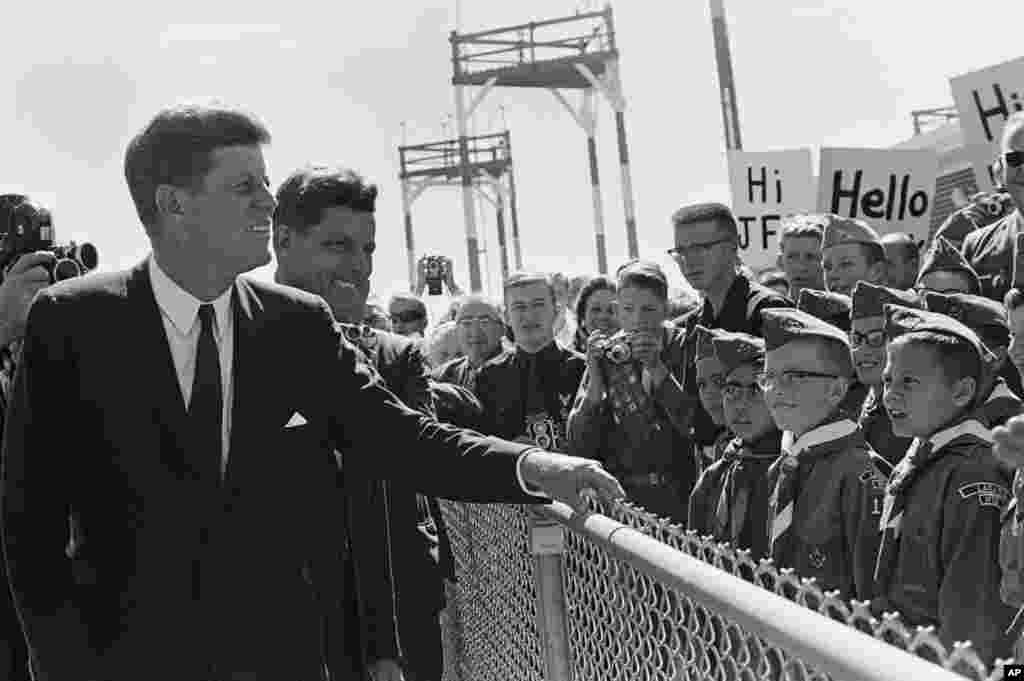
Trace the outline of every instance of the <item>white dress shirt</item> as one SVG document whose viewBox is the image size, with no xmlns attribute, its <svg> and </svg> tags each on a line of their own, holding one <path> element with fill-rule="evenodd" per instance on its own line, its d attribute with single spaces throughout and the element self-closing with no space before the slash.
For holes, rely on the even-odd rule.
<svg viewBox="0 0 1024 681">
<path fill-rule="evenodd" d="M 180 287 L 158 265 L 155 256 L 151 254 L 148 263 L 153 294 L 160 310 L 186 410 L 190 403 L 196 366 L 197 349 L 201 328 L 198 312 L 202 302 Z M 233 399 L 233 388 L 232 375 L 234 342 L 234 323 L 231 307 L 232 286 L 212 302 L 215 314 L 215 325 L 214 334 L 220 362 L 222 386 L 222 455 L 221 470 L 222 476 L 226 469 L 230 438 L 231 418 Z"/>
</svg>

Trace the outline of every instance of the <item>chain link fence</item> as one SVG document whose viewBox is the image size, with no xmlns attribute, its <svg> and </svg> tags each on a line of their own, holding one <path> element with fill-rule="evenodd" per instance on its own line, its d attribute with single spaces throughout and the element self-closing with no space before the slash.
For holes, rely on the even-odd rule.
<svg viewBox="0 0 1024 681">
<path fill-rule="evenodd" d="M 788 570 L 777 571 L 768 559 L 756 564 L 747 553 L 696 535 L 627 503 L 604 504 L 594 501 L 591 514 L 577 517 L 559 503 L 546 508 L 445 502 L 441 504 L 457 565 L 457 583 L 449 585 L 449 605 L 442 619 L 445 647 L 445 681 L 674 681 L 687 679 L 743 681 L 895 679 L 1000 681 L 1003 661 L 989 670 L 968 644 L 947 650 L 931 627 L 907 628 L 895 612 L 876 619 L 865 602 L 846 602 Z"/>
</svg>

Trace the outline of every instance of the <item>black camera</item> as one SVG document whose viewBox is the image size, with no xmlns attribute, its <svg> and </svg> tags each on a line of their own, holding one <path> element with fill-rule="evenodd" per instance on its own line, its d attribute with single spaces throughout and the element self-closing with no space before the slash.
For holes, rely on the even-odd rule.
<svg viewBox="0 0 1024 681">
<path fill-rule="evenodd" d="M 632 361 L 632 351 L 630 341 L 632 336 L 627 332 L 621 331 L 611 336 L 598 339 L 595 344 L 603 353 L 605 360 L 612 364 L 624 364 Z"/>
<path fill-rule="evenodd" d="M 17 194 L 0 195 L 0 272 L 6 274 L 22 255 L 38 251 L 52 252 L 56 257 L 56 261 L 49 269 L 51 283 L 79 276 L 96 268 L 98 261 L 98 251 L 94 245 L 87 242 L 80 244 L 71 241 L 66 244 L 56 244 L 52 217 L 50 211 L 26 196 Z"/>
<path fill-rule="evenodd" d="M 447 275 L 447 269 L 445 261 L 442 256 L 425 256 L 424 263 L 425 277 L 429 295 L 440 295 L 442 292 L 442 285 Z"/>
</svg>

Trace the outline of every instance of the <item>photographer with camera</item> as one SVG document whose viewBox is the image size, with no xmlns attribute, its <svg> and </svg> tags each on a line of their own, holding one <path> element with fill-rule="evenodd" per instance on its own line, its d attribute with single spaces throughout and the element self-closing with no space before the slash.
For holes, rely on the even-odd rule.
<svg viewBox="0 0 1024 681">
<path fill-rule="evenodd" d="M 443 288 L 447 289 L 449 295 L 454 298 L 463 294 L 462 289 L 455 283 L 453 261 L 446 256 L 432 255 L 425 255 L 419 259 L 417 267 L 417 281 L 414 293 L 418 296 L 422 295 L 425 288 L 429 296 L 443 295 Z"/>
<path fill-rule="evenodd" d="M 576 455 L 586 454 L 601 461 L 620 479 L 632 498 L 647 510 L 685 524 L 689 494 L 695 484 L 697 472 L 689 434 L 695 399 L 682 391 L 685 373 L 685 332 L 668 324 L 668 277 L 657 264 L 636 259 L 622 266 L 617 272 L 619 331 L 611 335 L 595 330 L 588 339 L 587 367 L 568 421 L 569 451 Z"/>
<path fill-rule="evenodd" d="M 29 306 L 37 292 L 51 284 L 51 274 L 57 262 L 55 253 L 45 251 L 8 254 L 5 247 L 5 265 L 0 286 L 0 379 L 0 433 L 3 428 L 3 421 L 14 375 L 20 342 L 24 335 Z M 26 647 L 17 615 L 6 584 L 6 567 L 0 561 L 3 571 L 3 594 L 0 599 L 0 677 L 14 681 L 28 681 L 29 675 Z M 14 245 L 9 235 L 18 233 L 20 224 L 15 224 L 16 209 L 27 202 L 27 196 L 7 194 L 0 197 L 0 226 L 4 231 L 4 246 Z M 22 208 L 18 215 L 25 215 L 26 211 Z"/>
</svg>

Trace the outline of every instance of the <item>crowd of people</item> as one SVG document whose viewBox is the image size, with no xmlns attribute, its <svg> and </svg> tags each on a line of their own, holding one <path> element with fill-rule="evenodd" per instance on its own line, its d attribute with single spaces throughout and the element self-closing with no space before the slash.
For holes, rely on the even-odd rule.
<svg viewBox="0 0 1024 681">
<path fill-rule="evenodd" d="M 863 221 L 827 214 L 790 215 L 781 233 L 778 268 L 757 275 L 741 261 L 736 218 L 721 202 L 683 206 L 670 217 L 669 254 L 696 295 L 671 295 L 666 271 L 650 260 L 627 260 L 611 276 L 519 271 L 506 277 L 500 299 L 460 290 L 451 259 L 423 258 L 411 293 L 371 297 L 377 188 L 352 169 L 314 164 L 297 169 L 271 194 L 261 151 L 270 134 L 251 114 L 214 104 L 161 110 L 132 141 L 125 155 L 125 178 L 153 251 L 128 272 L 95 273 L 50 285 L 51 252 L 25 254 L 6 272 L 0 290 L 1 394 L 4 399 L 2 528 L 10 602 L 0 603 L 8 679 L 134 679 L 249 681 L 283 679 L 440 680 L 443 660 L 439 621 L 456 569 L 438 499 L 504 503 L 580 502 L 584 488 L 621 499 L 808 578 L 842 598 L 870 601 L 875 614 L 897 610 L 908 625 L 933 625 L 946 645 L 969 640 L 987 664 L 1018 651 L 1024 602 L 1024 391 L 1024 230 L 1024 113 L 1008 119 L 997 164 L 1001 187 L 952 214 L 924 251 L 908 234 L 879 234 Z M 430 320 L 423 294 L 438 273 L 453 302 L 441 318 Z M 275 285 L 238 276 L 269 261 L 268 240 L 276 257 Z"/>
</svg>

